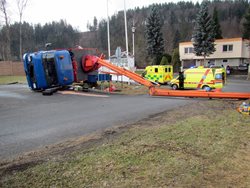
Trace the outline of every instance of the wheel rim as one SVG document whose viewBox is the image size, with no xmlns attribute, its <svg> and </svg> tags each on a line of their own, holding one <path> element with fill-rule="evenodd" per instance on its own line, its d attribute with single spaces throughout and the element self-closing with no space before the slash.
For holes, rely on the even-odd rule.
<svg viewBox="0 0 250 188">
<path fill-rule="evenodd" d="M 202 89 L 206 91 L 210 91 L 212 89 L 208 86 L 203 86 Z"/>
<path fill-rule="evenodd" d="M 172 87 L 173 90 L 176 90 L 178 88 L 176 84 L 175 83 Z"/>
</svg>

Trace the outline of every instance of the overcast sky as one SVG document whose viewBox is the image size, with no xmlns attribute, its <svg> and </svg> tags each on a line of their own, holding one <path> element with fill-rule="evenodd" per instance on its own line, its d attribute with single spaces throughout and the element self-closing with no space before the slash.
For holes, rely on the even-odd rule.
<svg viewBox="0 0 250 188">
<path fill-rule="evenodd" d="M 53 0 L 28 0 L 28 5 L 24 11 L 23 20 L 33 24 L 41 23 L 42 25 L 48 22 L 57 21 L 61 19 L 65 20 L 75 28 L 81 31 L 86 31 L 86 26 L 89 21 L 92 25 L 94 16 L 96 16 L 99 21 L 103 18 L 107 19 L 107 0 Z M 138 7 L 147 6 L 154 3 L 159 3 L 170 2 L 170 0 L 126 0 L 126 9 Z M 110 16 L 120 10 L 124 10 L 124 0 L 108 0 L 109 10 L 109 14 Z M 11 23 L 18 21 L 18 17 L 16 5 L 16 0 L 7 0 L 9 3 L 8 7 Z M 180 0 L 172 0 L 172 2 L 177 2 Z"/>
</svg>

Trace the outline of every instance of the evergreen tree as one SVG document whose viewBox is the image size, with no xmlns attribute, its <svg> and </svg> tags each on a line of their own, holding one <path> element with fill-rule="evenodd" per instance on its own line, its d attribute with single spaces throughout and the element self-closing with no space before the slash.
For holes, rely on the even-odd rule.
<svg viewBox="0 0 250 188">
<path fill-rule="evenodd" d="M 173 52 L 172 59 L 171 65 L 172 64 L 174 68 L 175 73 L 176 72 L 180 71 L 181 64 L 179 52 L 179 48 L 175 48 Z"/>
<path fill-rule="evenodd" d="M 219 22 L 218 17 L 218 12 L 216 8 L 214 8 L 213 15 L 213 19 L 214 33 L 215 36 L 213 37 L 216 39 L 222 39 L 223 37 L 222 38 L 222 33 Z"/>
<path fill-rule="evenodd" d="M 161 60 L 160 65 L 168 65 L 169 63 L 169 62 L 166 56 L 163 56 Z"/>
<path fill-rule="evenodd" d="M 173 49 L 177 48 L 179 45 L 180 40 L 181 36 L 179 30 L 177 29 L 174 34 L 173 41 Z"/>
<path fill-rule="evenodd" d="M 87 29 L 92 32 L 95 31 L 97 31 L 98 27 L 98 22 L 96 17 L 94 15 L 93 24 L 92 26 L 88 21 L 87 25 Z"/>
<path fill-rule="evenodd" d="M 147 49 L 148 54 L 153 60 L 153 64 L 159 64 L 159 60 L 161 60 L 162 55 L 164 51 L 164 42 L 162 33 L 161 29 L 162 27 L 162 23 L 160 18 L 159 13 L 156 6 L 153 6 L 151 10 L 151 14 L 150 15 L 147 19 L 146 26 L 146 31 Z"/>
<path fill-rule="evenodd" d="M 93 31 L 97 31 L 98 26 L 98 22 L 96 17 L 94 17 L 93 24 Z"/>
<path fill-rule="evenodd" d="M 166 53 L 165 53 L 162 55 L 166 57 L 168 62 L 170 63 L 172 60 L 172 56 L 170 54 Z"/>
<path fill-rule="evenodd" d="M 195 26 L 192 37 L 193 47 L 194 45 L 194 51 L 197 56 L 203 56 L 204 58 L 203 65 L 205 62 L 206 56 L 208 56 L 214 52 L 215 50 L 213 26 L 211 18 L 208 13 L 207 2 L 205 1 L 203 1 L 201 5 L 201 7 L 197 16 Z"/>
<path fill-rule="evenodd" d="M 243 24 L 243 38 L 248 39 L 250 39 L 250 6 L 248 10 L 248 11 L 245 16 L 245 18 L 244 16 L 245 20 Z"/>
</svg>

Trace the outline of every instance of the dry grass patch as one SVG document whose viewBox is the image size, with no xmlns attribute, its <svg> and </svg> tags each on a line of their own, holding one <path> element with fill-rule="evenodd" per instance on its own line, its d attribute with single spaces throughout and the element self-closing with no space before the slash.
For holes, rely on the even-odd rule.
<svg viewBox="0 0 250 188">
<path fill-rule="evenodd" d="M 20 83 L 27 83 L 26 77 L 24 76 L 0 76 L 0 84 L 4 84 L 17 83 L 15 82 Z"/>
</svg>

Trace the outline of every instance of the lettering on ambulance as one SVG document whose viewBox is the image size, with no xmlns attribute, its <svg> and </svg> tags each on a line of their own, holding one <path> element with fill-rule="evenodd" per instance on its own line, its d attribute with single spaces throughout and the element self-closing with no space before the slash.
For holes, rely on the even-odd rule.
<svg viewBox="0 0 250 188">
<path fill-rule="evenodd" d="M 202 85 L 208 74 L 210 70 L 211 69 L 207 69 L 203 76 L 202 77 L 197 87 L 198 89 L 201 88 Z"/>
</svg>

